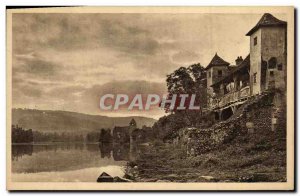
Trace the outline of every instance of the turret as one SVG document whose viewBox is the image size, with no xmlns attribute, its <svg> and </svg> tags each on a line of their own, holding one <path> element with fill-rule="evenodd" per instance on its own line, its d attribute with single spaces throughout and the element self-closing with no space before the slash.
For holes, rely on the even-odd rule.
<svg viewBox="0 0 300 196">
<path fill-rule="evenodd" d="M 251 94 L 259 94 L 265 90 L 272 88 L 285 88 L 286 84 L 286 68 L 287 62 L 286 55 L 287 51 L 286 46 L 286 41 L 287 23 L 276 18 L 272 15 L 266 12 L 259 21 L 246 35 L 250 37 L 250 78 Z"/>
<path fill-rule="evenodd" d="M 219 57 L 217 53 L 214 56 L 211 61 L 205 69 L 206 69 L 207 73 L 207 88 L 208 92 L 207 93 L 211 95 L 213 94 L 213 90 L 211 86 L 213 84 L 223 77 L 228 71 L 228 69 L 229 63 L 224 60 L 220 57 Z"/>
<path fill-rule="evenodd" d="M 137 125 L 135 120 L 133 119 L 132 119 L 129 124 L 129 126 L 133 128 L 137 128 Z"/>
</svg>

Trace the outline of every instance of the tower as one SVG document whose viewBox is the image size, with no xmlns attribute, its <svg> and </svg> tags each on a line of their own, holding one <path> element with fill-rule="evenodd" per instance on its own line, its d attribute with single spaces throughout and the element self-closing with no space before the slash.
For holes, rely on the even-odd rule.
<svg viewBox="0 0 300 196">
<path fill-rule="evenodd" d="M 137 128 L 136 121 L 133 119 L 132 119 L 129 124 L 129 129 L 130 143 L 134 142 L 133 141 L 133 139 L 132 135 L 133 131 Z"/>
<path fill-rule="evenodd" d="M 229 63 L 224 60 L 220 57 L 219 57 L 217 53 L 214 56 L 211 61 L 205 69 L 206 69 L 207 75 L 207 90 L 208 96 L 212 96 L 213 94 L 213 90 L 211 86 L 213 84 L 224 76 L 228 71 L 228 69 Z"/>
<path fill-rule="evenodd" d="M 272 88 L 286 89 L 286 80 L 287 52 L 286 43 L 287 23 L 276 18 L 270 14 L 266 12 L 258 22 L 246 35 L 250 37 L 250 86 L 251 94 L 259 94 L 265 90 Z"/>
<path fill-rule="evenodd" d="M 130 161 L 134 161 L 135 159 L 134 152 L 135 146 L 133 136 L 132 134 L 133 132 L 137 127 L 136 121 L 133 119 L 132 119 L 129 124 L 129 128 L 130 144 L 130 150 L 129 157 Z"/>
<path fill-rule="evenodd" d="M 129 124 L 130 128 L 134 130 L 135 129 L 137 128 L 137 125 L 135 120 L 133 119 L 132 119 Z"/>
</svg>

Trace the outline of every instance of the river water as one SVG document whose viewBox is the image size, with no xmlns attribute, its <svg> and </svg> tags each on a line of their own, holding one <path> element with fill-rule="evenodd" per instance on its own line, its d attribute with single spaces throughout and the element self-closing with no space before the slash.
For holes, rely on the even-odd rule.
<svg viewBox="0 0 300 196">
<path fill-rule="evenodd" d="M 118 176 L 123 177 L 126 165 L 129 160 L 133 160 L 138 152 L 135 147 L 135 151 L 129 144 L 122 145 L 106 144 L 83 144 L 79 143 L 75 144 L 59 143 L 61 144 L 46 144 L 24 145 L 12 145 L 12 181 L 19 182 L 96 182 L 99 175 L 103 172 L 105 172 L 112 176 Z"/>
</svg>

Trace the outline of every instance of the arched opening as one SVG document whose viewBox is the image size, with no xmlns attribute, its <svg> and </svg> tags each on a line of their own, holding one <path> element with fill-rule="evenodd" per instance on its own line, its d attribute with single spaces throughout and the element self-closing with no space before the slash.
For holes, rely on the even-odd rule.
<svg viewBox="0 0 300 196">
<path fill-rule="evenodd" d="M 260 90 L 264 91 L 266 88 L 266 80 L 267 70 L 268 66 L 266 61 L 262 60 L 261 67 L 261 83 L 260 81 L 261 85 L 261 86 L 262 89 Z M 269 61 L 269 67 L 270 65 L 271 63 L 272 65 L 272 62 L 270 63 Z"/>
<path fill-rule="evenodd" d="M 275 57 L 271 57 L 268 61 L 268 68 L 271 69 L 275 69 L 277 64 L 277 59 Z"/>
<path fill-rule="evenodd" d="M 220 117 L 218 112 L 214 112 L 215 120 L 218 120 L 216 121 L 220 120 Z"/>
<path fill-rule="evenodd" d="M 221 114 L 221 120 L 226 120 L 232 116 L 233 114 L 233 112 L 231 108 L 230 107 L 225 109 L 224 109 Z"/>
</svg>

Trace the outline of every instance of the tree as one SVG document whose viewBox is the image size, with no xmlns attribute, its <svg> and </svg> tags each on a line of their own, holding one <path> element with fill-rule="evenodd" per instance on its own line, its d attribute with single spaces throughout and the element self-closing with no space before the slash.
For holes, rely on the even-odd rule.
<svg viewBox="0 0 300 196">
<path fill-rule="evenodd" d="M 207 105 L 207 101 L 208 97 L 207 92 L 207 87 L 206 72 L 205 68 L 200 65 L 200 63 L 196 64 L 194 64 L 188 67 L 188 71 L 192 77 L 194 82 L 194 93 L 197 95 L 195 96 L 199 99 L 196 99 L 196 104 L 199 104 L 201 107 L 201 111 L 202 113 L 202 109 L 206 107 Z"/>
<path fill-rule="evenodd" d="M 112 139 L 111 132 L 111 130 L 109 129 L 104 129 L 102 128 L 100 132 L 100 135 L 99 142 L 108 143 L 110 143 Z"/>
<path fill-rule="evenodd" d="M 184 67 L 180 67 L 180 68 L 176 70 L 172 73 L 168 75 L 167 76 L 166 83 L 167 81 L 167 86 L 169 94 L 175 94 L 192 93 L 194 89 L 194 83 L 193 79 L 190 74 L 188 69 Z"/>
<path fill-rule="evenodd" d="M 206 107 L 207 100 L 206 81 L 206 72 L 204 68 L 199 64 L 194 64 L 189 66 L 188 68 L 182 67 L 176 70 L 172 73 L 168 75 L 166 81 L 167 83 L 168 95 L 167 99 L 171 99 L 173 95 L 177 95 L 177 97 L 174 109 L 170 109 L 170 104 L 166 104 L 164 110 L 165 108 L 166 113 L 183 113 L 187 119 L 188 125 L 193 125 L 198 118 L 200 112 L 200 117 L 202 113 L 202 108 Z M 194 111 L 186 109 L 187 110 L 176 110 L 180 103 L 179 94 L 186 94 L 190 95 L 195 94 L 196 96 L 195 105 L 200 105 L 200 111 Z M 188 107 L 190 102 L 189 97 L 185 103 L 186 108 Z"/>
<path fill-rule="evenodd" d="M 29 130 L 24 130 L 23 128 L 16 126 L 12 125 L 12 143 L 29 143 L 33 142 L 33 132 L 30 128 Z"/>
<path fill-rule="evenodd" d="M 198 62 L 197 64 L 193 64 L 187 67 L 181 67 L 173 72 L 167 76 L 166 81 L 167 85 L 168 93 L 167 99 L 171 100 L 173 95 L 177 95 L 178 98 L 180 94 L 186 94 L 190 95 L 195 94 L 196 98 L 194 105 L 200 105 L 200 110 L 189 110 L 188 108 L 190 101 L 188 97 L 185 103 L 186 110 L 176 110 L 180 103 L 180 99 L 176 99 L 176 101 L 174 109 L 170 108 L 170 104 L 166 104 L 164 109 L 166 113 L 170 114 L 161 118 L 153 125 L 152 129 L 156 138 L 166 140 L 171 139 L 177 136 L 180 129 L 189 126 L 197 126 L 200 124 L 202 115 L 202 108 L 206 107 L 207 100 L 206 77 L 206 72 L 204 68 Z"/>
<path fill-rule="evenodd" d="M 174 113 L 167 116 L 162 117 L 153 125 L 152 129 L 154 136 L 155 134 L 156 139 L 161 139 L 165 141 L 169 139 L 171 139 L 177 136 L 178 134 L 178 130 L 179 130 L 184 127 L 186 127 L 186 121 L 183 115 L 180 114 L 182 113 Z"/>
<path fill-rule="evenodd" d="M 187 94 L 189 95 L 196 94 L 196 103 L 200 104 L 203 107 L 206 103 L 207 96 L 206 93 L 206 72 L 204 68 L 198 63 L 199 64 L 194 64 L 189 66 L 188 68 L 184 67 L 181 67 L 172 73 L 168 75 L 166 80 L 167 84 L 168 94 L 168 99 L 170 99 L 174 95 Z M 168 104 L 165 108 L 166 113 L 167 112 L 173 112 L 173 110 L 170 110 L 170 105 Z M 174 110 L 175 112 L 176 110 L 176 105 Z"/>
</svg>

